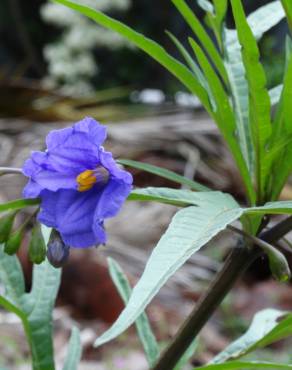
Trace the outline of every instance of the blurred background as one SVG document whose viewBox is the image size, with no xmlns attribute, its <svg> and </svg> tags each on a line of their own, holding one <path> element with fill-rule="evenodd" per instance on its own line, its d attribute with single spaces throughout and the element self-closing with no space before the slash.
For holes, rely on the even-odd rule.
<svg viewBox="0 0 292 370">
<path fill-rule="evenodd" d="M 62 127 L 90 115 L 108 126 L 109 138 L 106 146 L 118 157 L 140 160 L 164 167 L 199 181 L 215 189 L 231 192 L 240 202 L 244 202 L 242 185 L 232 160 L 219 135 L 215 126 L 205 113 L 197 99 L 191 95 L 157 63 L 112 32 L 103 29 L 73 11 L 45 0 L 0 0 L 0 166 L 20 167 L 31 151 L 43 149 L 45 136 L 50 130 Z M 71 326 L 76 321 L 81 328 L 84 353 L 80 369 L 105 370 L 109 369 L 142 370 L 148 368 L 133 329 L 102 349 L 91 349 L 96 333 L 100 333 L 116 318 L 123 306 L 107 273 L 106 256 L 112 256 L 120 263 L 133 283 L 138 279 L 149 255 L 175 211 L 174 207 L 155 204 L 127 203 L 118 217 L 107 223 L 110 239 L 107 246 L 85 251 L 73 251 L 70 260 L 64 269 L 63 280 L 55 316 L 55 341 L 57 362 L 62 363 Z M 277 286 L 271 279 L 266 261 L 260 260 L 254 265 L 225 301 L 220 310 L 203 331 L 193 365 L 198 365 L 207 361 L 230 341 L 245 331 L 252 316 L 257 310 L 267 307 L 292 308 L 292 290 L 290 285 Z M 157 337 L 165 344 L 174 335 L 178 327 L 210 280 L 219 269 L 229 249 L 234 243 L 234 237 L 227 232 L 222 234 L 188 262 L 169 282 L 149 308 L 149 314 Z M 187 46 L 186 41 L 190 31 L 169 1 L 139 0 L 79 0 L 84 4 L 102 10 L 162 44 L 174 57 L 181 58 L 164 30 L 170 30 Z M 0 310 L 0 365 L 7 369 L 28 369 L 28 352 L 20 325 L 14 317 Z M 272 87 L 281 83 L 284 61 L 284 46 L 287 27 L 284 21 L 265 35 L 260 44 L 262 59 L 267 72 L 268 86 Z M 0 201 L 19 197 L 25 180 L 19 177 L 7 176 L 0 182 Z M 289 341 L 258 354 L 260 359 L 289 361 Z M 176 186 L 171 183 L 134 169 L 135 186 Z M 30 285 L 31 267 L 26 257 L 27 237 L 24 241 L 20 254 L 27 277 L 27 289 Z M 244 0 L 248 13 L 269 1 Z M 203 22 L 204 14 L 194 1 L 188 1 Z M 292 189 L 287 185 L 282 195 L 282 199 L 291 199 Z M 233 22 L 229 13 L 227 23 L 232 28 Z"/>
</svg>

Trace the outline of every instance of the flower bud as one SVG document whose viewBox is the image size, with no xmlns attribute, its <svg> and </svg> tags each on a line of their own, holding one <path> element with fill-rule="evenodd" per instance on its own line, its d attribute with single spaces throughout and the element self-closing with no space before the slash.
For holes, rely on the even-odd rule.
<svg viewBox="0 0 292 370">
<path fill-rule="evenodd" d="M 40 225 L 36 224 L 33 229 L 28 251 L 29 257 L 29 258 L 33 263 L 38 264 L 42 263 L 44 261 L 46 254 L 46 246 L 41 232 Z"/>
<path fill-rule="evenodd" d="M 3 243 L 4 243 L 8 240 L 13 224 L 15 216 L 17 212 L 16 211 L 12 211 L 5 214 L 0 218 L 0 244 Z"/>
<path fill-rule="evenodd" d="M 278 250 L 274 248 L 271 251 L 267 252 L 269 260 L 269 264 L 273 277 L 277 280 L 281 282 L 288 282 L 291 276 L 290 268 L 285 256 Z"/>
<path fill-rule="evenodd" d="M 23 229 L 21 226 L 20 228 L 12 233 L 6 243 L 5 242 L 4 252 L 8 254 L 9 255 L 14 255 L 18 251 L 21 244 L 22 239 L 23 235 Z"/>
<path fill-rule="evenodd" d="M 47 257 L 52 266 L 56 268 L 58 268 L 63 267 L 69 256 L 70 248 L 69 246 L 64 243 L 59 233 L 59 232 L 54 229 L 51 234 L 50 237 L 47 247 Z"/>
</svg>

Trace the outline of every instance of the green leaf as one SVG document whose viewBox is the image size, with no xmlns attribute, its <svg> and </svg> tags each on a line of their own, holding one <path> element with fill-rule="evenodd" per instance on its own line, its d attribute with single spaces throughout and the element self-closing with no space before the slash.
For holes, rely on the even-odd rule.
<svg viewBox="0 0 292 370">
<path fill-rule="evenodd" d="M 231 151 L 240 171 L 248 193 L 251 203 L 253 203 L 255 196 L 249 172 L 248 171 L 246 163 L 240 150 L 238 142 L 234 134 L 236 130 L 235 117 L 229 102 L 229 98 L 224 89 L 220 80 L 200 47 L 194 40 L 190 38 L 189 41 L 192 47 L 200 65 L 204 73 L 209 85 L 216 104 L 217 110 L 215 114 L 217 124 Z"/>
<path fill-rule="evenodd" d="M 287 65 L 284 78 L 284 83 L 280 101 L 276 114 L 275 121 L 273 127 L 273 136 L 275 141 L 288 136 L 292 135 L 292 106 L 291 102 L 292 96 L 292 53 L 287 56 Z M 273 171 L 272 194 L 272 199 L 276 199 L 281 191 L 287 179 L 291 172 L 292 168 L 292 149 L 291 145 L 287 145 L 284 149 L 276 159 Z"/>
<path fill-rule="evenodd" d="M 135 322 L 138 335 L 142 344 L 150 367 L 154 366 L 159 356 L 159 348 L 155 337 L 152 331 L 147 315 L 143 312 L 136 320 Z M 109 271 L 112 279 L 119 293 L 125 304 L 127 304 L 131 295 L 132 290 L 129 283 L 127 278 L 120 267 L 117 262 L 110 258 L 108 258 Z"/>
<path fill-rule="evenodd" d="M 34 370 L 54 370 L 54 364 L 52 338 L 52 312 L 60 282 L 60 277 L 61 271 L 54 268 L 46 261 L 39 265 L 34 265 L 33 272 L 33 280 L 31 292 L 25 294 L 23 273 L 18 259 L 15 255 L 9 256 L 3 252 L 3 246 L 0 246 L 0 280 L 3 284 L 5 288 L 5 293 L 1 303 L 6 305 L 5 307 L 18 315 L 22 321 L 32 353 L 33 365 Z M 51 230 L 45 227 L 43 229 L 45 240 L 47 241 Z"/>
<path fill-rule="evenodd" d="M 190 189 L 200 191 L 206 191 L 210 190 L 209 188 L 185 177 L 177 174 L 175 172 L 156 166 L 146 163 L 125 159 L 119 159 L 117 162 L 120 164 L 138 169 L 148 172 L 167 179 L 180 184 L 188 186 Z"/>
<path fill-rule="evenodd" d="M 207 91 L 210 101 L 212 104 L 213 110 L 215 106 L 215 104 L 213 100 L 212 94 L 208 84 L 205 78 L 197 64 L 183 45 L 171 32 L 167 31 L 166 32 L 166 33 L 170 38 L 178 49 L 193 72 L 197 79 L 205 90 Z"/>
<path fill-rule="evenodd" d="M 133 30 L 129 27 L 97 10 L 66 0 L 52 0 L 58 3 L 66 6 L 90 18 L 100 25 L 106 28 L 116 32 L 131 42 L 149 55 L 163 66 L 169 71 L 191 91 L 195 95 L 200 99 L 206 110 L 212 114 L 212 110 L 209 101 L 207 93 L 194 76 L 192 72 L 186 67 L 166 52 L 164 48 L 152 40 Z"/>
<path fill-rule="evenodd" d="M 234 108 L 236 115 L 236 121 L 238 137 L 242 152 L 251 173 L 254 169 L 253 163 L 254 159 L 254 150 L 252 146 L 251 132 L 251 128 L 249 124 L 249 116 L 248 87 L 245 75 L 245 71 L 241 55 L 241 49 L 236 31 L 225 28 L 223 40 L 226 60 L 225 61 L 225 66 L 228 74 Z M 247 21 L 255 38 L 258 40 L 262 37 L 264 33 L 274 26 L 284 18 L 285 14 L 278 0 L 260 7 L 248 16 Z M 278 96 L 275 94 L 280 90 L 272 90 L 271 92 L 273 100 L 273 104 L 276 104 Z"/>
<path fill-rule="evenodd" d="M 0 281 L 3 285 L 5 289 L 4 297 L 10 302 L 20 309 L 21 309 L 21 297 L 24 293 L 25 290 L 24 285 L 24 278 L 21 266 L 17 257 L 15 256 L 11 256 L 7 255 L 4 251 L 4 245 L 0 245 Z"/>
<path fill-rule="evenodd" d="M 245 209 L 246 214 L 292 214 L 292 201 L 276 201 L 274 202 L 269 202 L 264 205 L 265 206 L 257 207 L 253 207 Z"/>
<path fill-rule="evenodd" d="M 133 189 L 128 199 L 138 201 L 154 201 L 162 203 L 170 204 L 183 207 L 190 205 L 196 205 L 202 207 L 212 207 L 213 203 L 218 201 L 218 199 L 223 199 L 229 195 L 221 193 L 216 191 L 212 192 L 194 192 L 187 190 L 174 189 L 170 188 L 154 187 L 146 187 L 148 188 L 137 189 Z"/>
<path fill-rule="evenodd" d="M 210 2 L 206 0 L 197 0 L 198 4 L 202 9 L 206 11 L 207 15 L 207 20 L 212 28 L 215 35 L 218 43 L 221 49 L 222 49 L 222 25 L 226 15 L 228 4 L 227 0 L 216 1 L 215 0 L 214 5 Z"/>
<path fill-rule="evenodd" d="M 31 339 L 31 343 L 34 365 L 36 370 L 52 370 L 53 362 L 52 325 L 52 313 L 60 282 L 61 271 L 51 266 L 47 260 L 39 265 L 34 265 L 33 272 L 33 280 L 31 292 L 25 295 L 23 299 L 23 309 L 26 313 Z"/>
<path fill-rule="evenodd" d="M 270 113 L 271 108 L 269 95 L 266 86 L 266 77 L 263 67 L 259 61 L 259 52 L 256 40 L 246 19 L 241 0 L 231 0 L 231 3 L 237 31 L 239 40 L 242 47 L 242 57 L 245 68 L 249 89 L 249 116 L 254 149 L 255 151 L 256 177 L 258 193 L 258 201 L 260 202 L 265 198 L 266 194 L 267 178 L 270 165 L 265 157 L 266 153 L 265 149 L 272 132 Z"/>
<path fill-rule="evenodd" d="M 63 370 L 78 370 L 78 366 L 81 358 L 82 352 L 82 350 L 80 338 L 80 332 L 78 328 L 77 327 L 73 327 L 70 339 L 66 357 L 65 362 L 63 368 Z"/>
<path fill-rule="evenodd" d="M 197 350 L 198 346 L 198 342 L 197 337 L 191 344 L 184 354 L 180 359 L 176 366 L 175 366 L 174 370 L 183 370 L 188 363 L 189 363 L 191 359 L 194 355 Z"/>
<path fill-rule="evenodd" d="M 281 0 L 286 13 L 287 19 L 291 32 L 292 32 L 292 5 L 291 0 Z"/>
<path fill-rule="evenodd" d="M 222 199 L 228 198 L 234 202 L 234 208 L 237 208 L 241 210 L 242 214 L 251 215 L 280 214 L 292 214 L 292 201 L 281 201 L 269 202 L 262 206 L 258 207 L 240 208 L 230 195 L 218 191 L 200 192 L 194 192 L 187 190 L 183 190 L 168 188 L 146 187 L 148 188 L 134 189 L 129 196 L 129 200 L 142 201 L 154 201 L 184 207 L 190 205 L 195 205 L 201 207 L 211 208 L 214 203 L 223 201 Z"/>
<path fill-rule="evenodd" d="M 257 313 L 254 317 L 250 327 L 246 333 L 228 346 L 225 350 L 218 354 L 211 362 L 214 363 L 224 363 L 229 360 L 239 358 L 256 349 L 264 347 L 274 342 L 284 338 L 292 334 L 292 314 L 286 312 L 273 309 L 266 309 Z"/>
<path fill-rule="evenodd" d="M 216 47 L 206 31 L 194 13 L 186 3 L 184 0 L 172 0 L 172 1 L 199 40 L 202 46 L 205 50 L 216 67 L 222 78 L 225 83 L 227 83 L 228 79 L 227 75 L 222 58 L 219 53 Z"/>
<path fill-rule="evenodd" d="M 224 194 L 217 195 L 212 207 L 188 207 L 178 211 L 172 220 L 167 230 L 154 249 L 148 261 L 141 278 L 134 288 L 130 300 L 118 319 L 109 330 L 96 340 L 95 346 L 98 346 L 111 340 L 119 335 L 129 327 L 140 315 L 155 295 L 168 279 L 180 267 L 185 263 L 188 258 L 196 252 L 214 236 L 226 227 L 230 223 L 237 219 L 241 214 L 237 204 L 232 197 Z"/>
<path fill-rule="evenodd" d="M 281 364 L 277 363 L 271 363 L 254 361 L 250 362 L 246 362 L 232 361 L 233 362 L 229 362 L 221 364 L 207 365 L 208 366 L 198 367 L 194 368 L 194 370 L 245 370 L 243 369 L 250 370 L 259 369 L 263 370 L 267 369 L 276 370 L 287 370 L 292 369 L 292 365 Z"/>
<path fill-rule="evenodd" d="M 17 210 L 30 206 L 40 205 L 40 199 L 36 198 L 38 199 L 20 199 L 12 201 L 2 204 L 0 204 L 0 212 L 7 211 Z"/>
</svg>

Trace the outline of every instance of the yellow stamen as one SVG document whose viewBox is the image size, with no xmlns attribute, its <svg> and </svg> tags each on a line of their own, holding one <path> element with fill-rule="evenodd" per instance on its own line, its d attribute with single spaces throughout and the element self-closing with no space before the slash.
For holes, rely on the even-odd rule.
<svg viewBox="0 0 292 370">
<path fill-rule="evenodd" d="M 93 170 L 85 170 L 85 171 L 81 173 L 77 176 L 76 180 L 78 184 L 78 191 L 83 192 L 91 189 L 93 186 L 97 181 L 97 179 L 95 175 L 95 171 Z"/>
</svg>

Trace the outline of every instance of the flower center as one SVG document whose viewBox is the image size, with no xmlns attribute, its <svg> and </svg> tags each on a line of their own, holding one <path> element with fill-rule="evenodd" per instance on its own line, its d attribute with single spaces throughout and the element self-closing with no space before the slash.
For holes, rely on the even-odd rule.
<svg viewBox="0 0 292 370">
<path fill-rule="evenodd" d="M 101 184 L 105 184 L 108 182 L 109 176 L 109 172 L 104 167 L 100 166 L 99 165 L 96 169 L 92 170 L 86 170 L 79 174 L 76 178 L 76 179 L 78 186 L 77 190 L 81 192 L 83 192 L 91 189 L 96 183 Z"/>
</svg>

